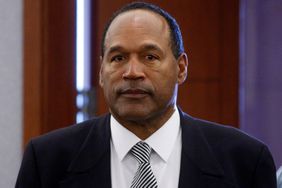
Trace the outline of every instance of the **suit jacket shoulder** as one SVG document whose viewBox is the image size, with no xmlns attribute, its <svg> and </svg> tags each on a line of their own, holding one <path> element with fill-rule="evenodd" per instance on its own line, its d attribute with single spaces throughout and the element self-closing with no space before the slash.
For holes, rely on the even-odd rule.
<svg viewBox="0 0 282 188">
<path fill-rule="evenodd" d="M 88 168 L 93 159 L 87 159 L 88 153 L 92 156 L 100 157 L 101 153 L 96 150 L 104 146 L 103 144 L 110 145 L 105 142 L 107 136 L 109 140 L 109 115 L 101 117 L 92 119 L 79 124 L 73 125 L 69 127 L 56 130 L 33 139 L 29 143 L 26 148 L 17 181 L 16 187 L 59 187 L 59 182 L 67 178 L 70 173 L 69 172 L 73 169 L 77 169 L 85 167 Z M 75 162 L 81 153 L 85 156 L 83 162 L 84 162 L 84 166 L 79 165 Z M 92 150 L 90 147 L 90 142 L 93 148 Z M 101 149 L 102 151 L 106 149 Z"/>
<path fill-rule="evenodd" d="M 182 112 L 181 113 L 181 122 L 183 134 L 182 138 L 183 158 L 187 157 L 195 167 L 195 169 L 199 169 L 202 174 L 210 174 L 208 175 L 224 180 L 225 184 L 223 187 L 234 187 L 247 188 L 252 187 L 256 188 L 265 187 L 272 188 L 276 187 L 275 172 L 275 166 L 271 155 L 266 145 L 260 141 L 248 135 L 237 129 L 230 127 L 194 118 Z"/>
</svg>

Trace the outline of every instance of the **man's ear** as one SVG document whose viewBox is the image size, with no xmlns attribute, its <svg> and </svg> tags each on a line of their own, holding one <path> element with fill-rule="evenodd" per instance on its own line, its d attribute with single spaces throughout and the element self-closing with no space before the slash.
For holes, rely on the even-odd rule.
<svg viewBox="0 0 282 188">
<path fill-rule="evenodd" d="M 103 87 L 104 84 L 102 76 L 103 70 L 103 63 L 102 65 L 103 58 L 104 57 L 100 56 L 100 65 L 99 78 L 99 83 L 100 87 L 104 88 Z"/>
<path fill-rule="evenodd" d="M 188 74 L 187 70 L 188 68 L 188 59 L 187 54 L 183 52 L 179 57 L 177 61 L 179 70 L 178 75 L 178 84 L 181 84 L 185 81 Z"/>
</svg>

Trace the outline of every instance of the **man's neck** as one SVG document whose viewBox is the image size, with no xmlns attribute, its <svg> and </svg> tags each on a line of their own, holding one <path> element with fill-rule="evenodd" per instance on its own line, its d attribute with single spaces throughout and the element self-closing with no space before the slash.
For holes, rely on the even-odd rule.
<svg viewBox="0 0 282 188">
<path fill-rule="evenodd" d="M 166 121 L 171 117 L 175 110 L 174 106 L 173 108 L 169 108 L 164 112 L 159 114 L 154 117 L 148 119 L 142 120 L 123 120 L 113 115 L 118 122 L 123 126 L 134 134 L 139 138 L 142 140 L 144 140 L 151 136 L 154 133 L 165 124 Z"/>
</svg>

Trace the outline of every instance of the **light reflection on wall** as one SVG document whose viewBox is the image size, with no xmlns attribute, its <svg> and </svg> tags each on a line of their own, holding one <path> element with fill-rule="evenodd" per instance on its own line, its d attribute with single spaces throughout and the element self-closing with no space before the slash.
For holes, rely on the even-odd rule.
<svg viewBox="0 0 282 188">
<path fill-rule="evenodd" d="M 88 96 L 89 90 L 91 89 L 90 82 L 90 6 L 90 0 L 76 0 L 76 88 L 78 92 L 76 102 L 78 110 L 76 118 L 77 123 L 85 120 L 89 118 L 87 111 L 89 103 Z"/>
</svg>

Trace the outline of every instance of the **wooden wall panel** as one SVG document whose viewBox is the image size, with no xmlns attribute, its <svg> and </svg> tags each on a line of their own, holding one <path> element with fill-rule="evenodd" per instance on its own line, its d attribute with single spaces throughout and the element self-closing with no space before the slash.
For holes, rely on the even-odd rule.
<svg viewBox="0 0 282 188">
<path fill-rule="evenodd" d="M 41 86 L 42 78 L 42 63 L 42 47 L 41 42 L 42 34 L 41 30 L 42 24 L 42 18 L 41 14 L 42 10 L 42 1 L 37 1 L 28 0 L 24 2 L 24 60 L 24 89 L 23 87 L 24 95 L 23 113 L 24 133 L 24 145 L 26 144 L 27 140 L 33 136 L 39 135 L 42 131 L 41 122 L 42 124 L 42 95 L 41 97 L 42 90 Z"/>
<path fill-rule="evenodd" d="M 221 121 L 233 124 L 239 127 L 239 65 L 239 2 L 234 0 L 230 1 L 221 0 L 220 5 L 222 6 L 221 11 L 221 19 L 222 25 L 221 34 L 222 38 L 221 49 L 221 66 L 220 77 L 221 89 L 220 87 L 222 101 L 220 114 L 222 114 Z"/>
<path fill-rule="evenodd" d="M 180 87 L 178 102 L 182 109 L 194 116 L 238 127 L 238 52 L 239 0 L 233 0 L 228 1 L 220 0 L 180 0 L 170 1 L 152 0 L 151 2 L 160 6 L 170 13 L 176 18 L 182 30 L 184 44 L 189 57 L 189 74 L 187 82 Z M 98 0 L 93 10 L 97 18 L 94 28 L 98 31 L 96 40 L 96 45 L 100 45 L 102 31 L 106 22 L 113 12 L 122 5 L 132 1 L 122 0 L 111 1 L 109 0 Z M 102 90 L 96 84 L 97 90 L 98 114 L 106 113 L 107 109 L 103 96 Z M 99 69 L 99 63 L 94 61 L 96 74 Z M 100 48 L 95 48 L 96 53 L 100 51 Z M 98 77 L 92 79 L 98 80 Z"/>
<path fill-rule="evenodd" d="M 24 3 L 24 103 L 23 107 L 24 113 L 24 145 L 32 137 L 36 136 L 61 127 L 69 125 L 75 122 L 75 112 L 76 114 L 75 99 L 76 94 L 75 87 L 75 1 L 64 0 L 60 1 L 52 0 L 40 0 L 36 1 L 30 0 L 25 0 Z"/>
</svg>

